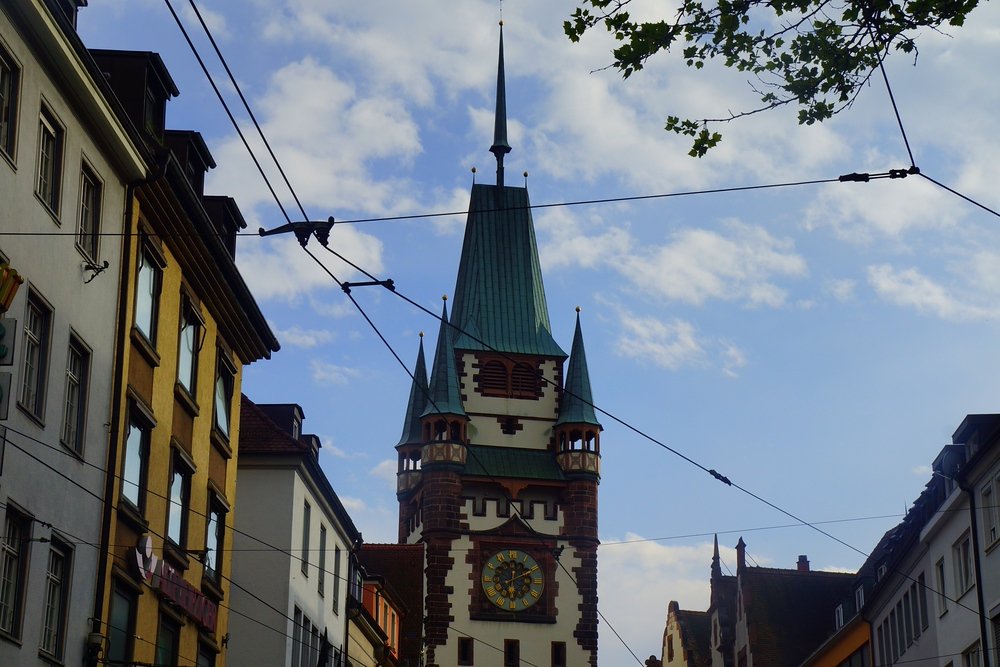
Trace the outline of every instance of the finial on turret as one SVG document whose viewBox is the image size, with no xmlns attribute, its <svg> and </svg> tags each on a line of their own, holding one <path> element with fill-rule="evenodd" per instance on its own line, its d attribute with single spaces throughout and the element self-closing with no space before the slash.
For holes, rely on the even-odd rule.
<svg viewBox="0 0 1000 667">
<path fill-rule="evenodd" d="M 447 294 L 443 294 L 445 295 L 442 295 L 442 301 L 446 301 L 445 302 L 449 299 L 448 298 Z"/>
<path fill-rule="evenodd" d="M 494 141 L 489 151 L 495 155 L 497 162 L 497 186 L 501 189 L 504 185 L 504 179 L 503 156 L 511 151 L 507 138 L 506 106 L 505 97 L 504 56 L 503 49 L 503 23 L 501 18 L 500 25 L 499 50 L 497 84 Z"/>
<path fill-rule="evenodd" d="M 420 331 L 418 335 L 419 335 L 420 338 L 423 338 L 424 336 L 424 332 L 422 331 Z"/>
<path fill-rule="evenodd" d="M 580 306 L 576 306 L 575 309 L 576 313 L 580 313 L 582 309 Z"/>
</svg>

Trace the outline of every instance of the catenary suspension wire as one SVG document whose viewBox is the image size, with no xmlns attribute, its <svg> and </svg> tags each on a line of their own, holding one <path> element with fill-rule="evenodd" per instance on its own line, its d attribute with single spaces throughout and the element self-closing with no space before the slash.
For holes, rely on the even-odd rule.
<svg viewBox="0 0 1000 667">
<path fill-rule="evenodd" d="M 219 100 L 231 122 L 243 143 L 286 221 L 291 221 L 261 165 L 246 139 L 229 107 L 194 44 L 169 0 L 164 0 L 177 25 Z"/>
</svg>

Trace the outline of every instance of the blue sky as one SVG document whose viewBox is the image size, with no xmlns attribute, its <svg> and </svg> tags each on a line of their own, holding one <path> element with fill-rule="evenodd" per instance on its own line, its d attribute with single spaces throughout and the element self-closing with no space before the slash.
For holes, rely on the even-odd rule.
<svg viewBox="0 0 1000 667">
<path fill-rule="evenodd" d="M 595 401 L 624 421 L 810 522 L 882 516 L 823 528 L 865 552 L 917 496 L 929 474 L 927 467 L 966 413 L 995 412 L 1000 364 L 995 353 L 1000 311 L 1000 220 L 918 177 L 824 185 L 536 210 L 535 219 L 554 333 L 565 349 L 570 345 L 575 306 L 581 306 Z M 318 0 L 202 1 L 199 5 L 311 218 L 340 220 L 465 210 L 473 175 L 490 180 L 498 5 L 487 0 L 337 3 Z M 698 73 L 663 57 L 625 83 L 608 70 L 610 40 L 598 30 L 573 46 L 561 30 L 575 3 L 508 0 L 504 9 L 511 153 L 506 162 L 509 183 L 526 170 L 533 204 L 832 178 L 844 173 L 910 166 L 883 83 L 875 77 L 849 112 L 820 126 L 799 127 L 791 108 L 723 126 L 724 143 L 701 161 L 687 157 L 688 143 L 661 130 L 667 113 L 698 118 L 747 108 L 755 102 L 742 75 L 711 66 Z M 273 359 L 248 368 L 243 389 L 256 402 L 298 402 L 306 413 L 305 429 L 323 437 L 323 466 L 369 542 L 395 539 L 394 448 L 400 430 L 410 381 L 335 285 L 288 237 L 239 241 L 238 262 L 283 346 Z M 749 530 L 790 523 L 787 519 L 605 417 L 601 494 L 600 609 L 640 657 L 657 654 L 668 600 L 706 609 L 711 536 L 611 544 L 719 531 L 727 566 L 736 567 L 731 548 L 742 533 L 754 562 L 789 568 L 805 553 L 815 568 L 857 568 L 863 556 L 806 527 Z M 925 36 L 916 68 L 908 56 L 893 56 L 887 69 L 917 163 L 924 173 L 994 208 L 999 207 L 992 161 L 1000 150 L 995 112 L 1000 94 L 986 64 L 996 60 L 1000 8 L 991 3 L 976 10 L 965 28 Z M 219 166 L 208 178 L 207 192 L 235 196 L 252 230 L 284 222 L 161 0 L 93 0 L 80 14 L 80 31 L 88 46 L 159 51 L 182 93 L 168 107 L 168 126 L 202 131 Z M 435 312 L 454 287 L 464 216 L 338 225 L 331 240 L 337 250 Z M 366 287 L 353 293 L 403 359 L 412 366 L 421 330 L 432 352 L 436 322 L 386 291 Z M 225 79 L 185 0 L 173 0 L 218 81 Z M 628 664 L 622 645 L 605 629 L 600 643 L 603 664 Z M 359 278 L 342 264 L 328 263 L 340 280 Z M 635 0 L 638 14 L 663 3 Z M 222 86 L 234 111 L 240 104 L 229 85 Z"/>
</svg>

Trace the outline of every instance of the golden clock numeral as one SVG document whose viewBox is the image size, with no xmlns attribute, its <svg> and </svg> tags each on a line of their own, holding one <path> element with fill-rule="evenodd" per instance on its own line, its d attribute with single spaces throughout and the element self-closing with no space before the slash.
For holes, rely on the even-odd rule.
<svg viewBox="0 0 1000 667">
<path fill-rule="evenodd" d="M 531 596 L 536 599 L 539 598 L 539 592 L 533 589 L 529 591 Z"/>
<path fill-rule="evenodd" d="M 512 610 L 516 610 L 517 605 L 517 601 L 515 600 L 511 600 L 509 605 L 509 609 Z"/>
<path fill-rule="evenodd" d="M 522 599 L 521 602 L 524 607 L 528 607 L 531 603 L 532 602 L 526 599 Z"/>
<path fill-rule="evenodd" d="M 502 562 L 506 561 L 505 560 L 503 553 L 497 553 L 495 557 L 496 557 L 497 561 Z"/>
<path fill-rule="evenodd" d="M 528 571 L 529 574 L 538 570 L 539 566 L 537 565 L 536 565 L 531 568 Z"/>
<path fill-rule="evenodd" d="M 534 584 L 540 584 L 542 583 L 542 579 L 540 578 L 533 578 L 533 580 L 532 580 Z"/>
<path fill-rule="evenodd" d="M 484 575 L 483 578 L 483 582 L 486 583 L 492 583 L 493 581 L 493 577 Z"/>
<path fill-rule="evenodd" d="M 492 562 L 487 562 L 486 567 L 492 570 L 494 569 L 494 566 Z"/>
<path fill-rule="evenodd" d="M 499 606 L 503 607 L 507 600 L 503 597 L 497 597 L 493 602 Z"/>
<path fill-rule="evenodd" d="M 508 557 L 512 560 L 516 560 L 518 556 L 518 551 L 514 550 L 510 550 L 508 553 Z"/>
<path fill-rule="evenodd" d="M 494 587 L 490 587 L 486 589 L 487 596 L 492 598 L 492 597 L 496 595 L 496 591 Z"/>
</svg>

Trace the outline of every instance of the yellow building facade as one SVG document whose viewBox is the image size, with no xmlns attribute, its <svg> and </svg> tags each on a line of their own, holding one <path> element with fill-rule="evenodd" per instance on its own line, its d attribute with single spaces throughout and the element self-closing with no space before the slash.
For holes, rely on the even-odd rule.
<svg viewBox="0 0 1000 667">
<path fill-rule="evenodd" d="M 95 57 L 113 81 L 127 82 L 116 93 L 134 119 L 154 157 L 152 177 L 131 188 L 131 210 L 123 245 L 114 401 L 109 429 L 111 442 L 102 526 L 102 565 L 98 574 L 93 663 L 222 666 L 226 661 L 230 564 L 238 450 L 239 402 L 243 365 L 268 357 L 279 346 L 236 268 L 234 259 L 236 232 L 245 224 L 232 198 L 203 196 L 204 173 L 215 165 L 199 133 L 163 130 L 165 100 L 178 93 L 157 55 L 137 52 L 94 52 Z"/>
</svg>

